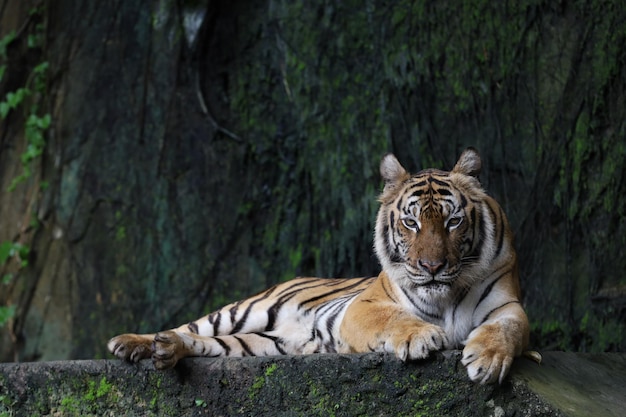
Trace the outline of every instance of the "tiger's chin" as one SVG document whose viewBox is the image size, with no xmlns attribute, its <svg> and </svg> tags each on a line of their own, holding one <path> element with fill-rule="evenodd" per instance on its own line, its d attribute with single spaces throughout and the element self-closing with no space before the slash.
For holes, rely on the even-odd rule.
<svg viewBox="0 0 626 417">
<path fill-rule="evenodd" d="M 405 291 L 419 296 L 423 300 L 429 300 L 432 302 L 440 303 L 449 301 L 453 296 L 454 292 L 454 286 L 452 282 L 444 282 L 434 279 L 426 279 L 414 277 L 407 277 L 404 287 Z"/>
<path fill-rule="evenodd" d="M 436 281 L 438 280 L 432 280 L 428 282 L 416 285 L 414 290 L 423 297 L 431 299 L 446 299 L 450 297 L 453 292 L 451 283 Z"/>
</svg>

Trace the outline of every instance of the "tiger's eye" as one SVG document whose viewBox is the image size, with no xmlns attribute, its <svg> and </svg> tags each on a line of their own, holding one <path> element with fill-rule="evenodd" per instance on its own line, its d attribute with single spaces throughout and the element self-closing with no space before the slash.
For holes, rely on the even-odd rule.
<svg viewBox="0 0 626 417">
<path fill-rule="evenodd" d="M 415 219 L 409 218 L 403 218 L 402 221 L 405 227 L 409 228 L 410 229 L 417 230 L 418 228 L 418 223 Z"/>
<path fill-rule="evenodd" d="M 447 225 L 448 228 L 456 227 L 457 226 L 462 222 L 462 218 L 460 217 L 454 217 L 450 219 L 449 218 Z"/>
</svg>

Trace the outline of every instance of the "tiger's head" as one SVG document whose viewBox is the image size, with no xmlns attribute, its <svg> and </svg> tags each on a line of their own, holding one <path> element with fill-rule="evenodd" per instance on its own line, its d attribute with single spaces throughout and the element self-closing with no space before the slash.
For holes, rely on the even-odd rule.
<svg viewBox="0 0 626 417">
<path fill-rule="evenodd" d="M 449 172 L 433 169 L 426 169 L 414 175 L 409 174 L 392 154 L 386 155 L 381 162 L 380 171 L 385 183 L 384 189 L 379 199 L 381 203 L 375 229 L 375 249 L 383 269 L 401 288 L 431 300 L 448 298 L 459 288 L 471 286 L 476 274 L 482 249 L 479 241 L 484 240 L 484 230 L 479 223 L 483 220 L 481 202 L 487 197 L 477 178 L 481 168 L 480 156 L 474 148 L 468 148 L 461 155 L 453 170 Z"/>
</svg>

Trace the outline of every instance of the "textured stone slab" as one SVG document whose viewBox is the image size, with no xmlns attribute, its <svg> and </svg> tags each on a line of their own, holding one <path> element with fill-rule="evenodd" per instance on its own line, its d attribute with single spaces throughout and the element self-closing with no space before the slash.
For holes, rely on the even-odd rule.
<svg viewBox="0 0 626 417">
<path fill-rule="evenodd" d="M 0 414 L 20 416 L 41 415 L 154 416 L 158 415 L 187 416 L 205 415 L 218 416 L 242 415 L 247 416 L 495 416 L 624 416 L 624 386 L 626 354 L 587 355 L 546 352 L 542 366 L 522 358 L 517 361 L 510 377 L 502 386 L 479 386 L 470 382 L 461 363 L 459 352 L 444 352 L 424 361 L 405 364 L 391 356 L 379 354 L 347 355 L 322 355 L 229 359 L 185 359 L 175 369 L 163 372 L 155 371 L 148 360 L 135 365 L 111 360 L 0 364 Z"/>
</svg>

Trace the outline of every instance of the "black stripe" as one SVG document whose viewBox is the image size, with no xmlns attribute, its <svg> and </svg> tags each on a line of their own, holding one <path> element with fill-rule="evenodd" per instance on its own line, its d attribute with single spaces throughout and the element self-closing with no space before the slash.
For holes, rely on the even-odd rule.
<svg viewBox="0 0 626 417">
<path fill-rule="evenodd" d="M 478 307 L 482 302 L 485 298 L 486 299 L 491 292 L 495 284 L 502 278 L 507 274 L 512 272 L 512 270 L 511 269 L 507 269 L 496 278 L 486 287 L 478 301 L 474 309 L 474 311 L 476 311 Z M 505 268 L 508 268 L 508 265 L 506 265 Z"/>
<path fill-rule="evenodd" d="M 460 193 L 461 201 L 461 207 L 464 208 L 467 206 L 467 200 L 463 193 Z"/>
<path fill-rule="evenodd" d="M 422 189 L 417 189 L 419 190 L 416 190 L 412 193 L 411 193 L 410 197 L 420 197 L 426 193 L 426 190 Z"/>
<path fill-rule="evenodd" d="M 265 327 L 264 331 L 270 331 L 274 330 L 277 315 L 284 304 L 304 290 L 306 290 L 320 286 L 334 286 L 342 283 L 347 280 L 337 279 L 321 279 L 317 278 L 317 279 L 306 280 L 297 284 L 291 286 L 283 291 L 276 301 L 267 311 L 268 317 L 268 321 Z M 307 287 L 302 288 L 304 285 L 308 285 Z M 308 284 L 315 283 L 315 285 L 310 285 Z"/>
<path fill-rule="evenodd" d="M 209 316 L 209 320 L 213 325 L 213 335 L 218 335 L 219 333 L 219 327 L 221 320 L 221 314 L 219 311 L 214 313 Z M 214 320 L 213 322 L 213 316 L 217 316 Z"/>
<path fill-rule="evenodd" d="M 277 350 L 278 350 L 280 354 L 284 355 L 288 354 L 281 348 L 280 344 L 282 344 L 283 343 L 281 338 L 273 336 L 264 333 L 258 332 L 256 332 L 251 334 L 256 334 L 257 336 L 269 339 L 273 341 Z"/>
<path fill-rule="evenodd" d="M 388 298 L 392 300 L 393 302 L 398 303 L 398 301 L 394 298 L 392 294 L 387 288 L 385 285 L 385 281 L 383 280 L 381 284 L 384 291 Z"/>
<path fill-rule="evenodd" d="M 433 314 L 424 310 L 415 304 L 414 304 L 417 310 L 419 310 L 421 314 L 435 320 L 441 320 L 442 316 L 437 314 Z"/>
<path fill-rule="evenodd" d="M 500 276 L 488 285 L 483 292 L 480 297 L 475 307 L 474 312 L 476 309 L 481 303 L 491 292 L 495 283 L 503 276 Z"/>
<path fill-rule="evenodd" d="M 359 289 L 342 296 L 328 301 L 316 310 L 316 319 L 313 328 L 315 329 L 313 338 L 317 337 L 328 353 L 332 353 L 336 352 L 335 341 L 333 334 L 333 329 L 338 315 L 345 310 L 347 303 L 354 299 L 357 295 L 361 293 L 363 289 Z M 320 329 L 323 325 L 328 334 L 328 339 L 323 338 L 323 334 Z"/>
<path fill-rule="evenodd" d="M 494 241 L 498 241 L 497 249 L 494 258 L 496 258 L 500 252 L 502 247 L 503 239 L 503 234 L 498 235 L 499 230 L 498 229 L 497 224 L 498 224 L 497 220 L 497 216 L 491 205 L 486 203 L 486 205 L 489 210 L 491 219 L 493 223 L 493 233 Z"/>
<path fill-rule="evenodd" d="M 307 304 L 313 303 L 319 300 L 342 291 L 348 290 L 358 286 L 364 281 L 371 279 L 369 278 L 361 278 L 356 283 L 337 289 L 333 289 L 333 290 L 310 298 L 300 303 L 303 306 Z"/>
<path fill-rule="evenodd" d="M 519 301 L 515 300 L 514 300 L 505 303 L 489 311 L 480 323 L 479 326 L 486 322 L 489 318 L 489 316 L 497 310 L 503 307 L 514 303 L 521 304 Z"/>
<path fill-rule="evenodd" d="M 327 319 L 326 324 L 326 329 L 328 333 L 329 337 L 329 340 L 325 343 L 323 344 L 328 348 L 326 349 L 329 350 L 329 353 L 334 353 L 334 337 L 332 332 L 332 328 L 334 324 L 336 318 L 336 314 L 333 314 Z M 329 347 L 333 347 L 330 349 L 328 349 Z"/>
<path fill-rule="evenodd" d="M 402 198 L 399 198 L 396 205 L 396 209 L 399 211 L 403 210 L 402 209 L 403 198 L 402 200 Z"/>
<path fill-rule="evenodd" d="M 274 330 L 274 326 L 276 319 L 278 308 L 276 304 L 274 304 L 269 308 L 267 312 L 268 316 L 268 320 L 266 326 L 264 330 L 266 331 L 270 331 Z"/>
<path fill-rule="evenodd" d="M 233 336 L 239 343 L 246 354 L 250 356 L 256 356 L 252 351 L 247 343 L 241 338 L 237 336 Z"/>
<path fill-rule="evenodd" d="M 433 314 L 424 310 L 418 305 L 404 288 L 401 288 L 404 293 L 411 302 L 416 309 L 422 314 L 436 320 L 440 320 L 442 316 L 435 314 Z"/>
<path fill-rule="evenodd" d="M 191 322 L 188 324 L 188 328 L 191 333 L 198 334 L 198 326 L 196 322 Z"/>
<path fill-rule="evenodd" d="M 280 295 L 281 304 L 283 304 L 295 296 L 299 294 L 304 290 L 321 287 L 332 287 L 341 285 L 352 279 L 313 278 L 304 281 L 304 282 L 293 285 L 283 291 Z"/>
<path fill-rule="evenodd" d="M 438 179 L 434 177 L 430 176 L 429 178 L 429 182 L 434 183 L 440 186 L 445 187 L 449 187 L 449 183 Z"/>
<path fill-rule="evenodd" d="M 288 283 L 289 285 L 276 295 L 280 297 L 288 299 L 292 298 L 294 294 L 299 292 L 303 288 L 311 288 L 316 287 L 320 285 L 324 285 L 324 283 L 320 283 L 320 281 L 328 281 L 328 279 L 314 278 L 309 279 L 302 279 L 302 281 L 296 283 L 294 282 Z"/>
<path fill-rule="evenodd" d="M 474 247 L 470 255 L 479 258 L 482 253 L 482 249 L 485 241 L 485 223 L 483 218 L 482 220 L 482 213 L 477 211 L 474 207 L 470 212 L 470 216 L 472 223 L 474 226 L 474 241 L 472 242 Z M 478 232 L 476 229 L 478 226 Z"/>
<path fill-rule="evenodd" d="M 232 326 L 236 325 L 236 316 L 240 306 L 242 302 L 240 301 L 236 303 L 229 309 L 230 316 L 230 320 Z"/>
<path fill-rule="evenodd" d="M 504 239 L 504 228 L 502 224 L 503 222 L 503 217 L 504 215 L 501 207 L 497 207 L 499 208 L 499 217 L 497 218 L 496 219 L 494 214 L 494 226 L 499 234 L 497 248 L 495 255 L 495 258 L 499 256 L 503 247 Z M 502 227 L 498 227 L 498 224 L 502 225 L 500 226 Z"/>
<path fill-rule="evenodd" d="M 257 303 L 270 297 L 278 286 L 274 286 L 264 292 L 257 294 L 257 298 L 252 301 L 249 299 L 243 301 L 250 301 L 243 315 L 240 320 L 238 320 L 231 330 L 230 334 L 235 334 L 240 332 L 240 331 L 246 323 L 248 317 Z M 235 309 L 235 316 L 239 308 L 238 308 L 241 303 L 237 303 L 231 310 L 231 322 L 234 317 L 232 309 Z"/>
<path fill-rule="evenodd" d="M 390 253 L 388 253 L 388 254 L 392 263 L 401 263 L 404 261 L 402 257 L 400 256 L 399 251 L 397 249 Z"/>
<path fill-rule="evenodd" d="M 225 356 L 228 356 L 231 350 L 227 343 L 226 343 L 218 337 L 213 337 L 214 340 L 223 348 L 225 352 Z"/>
<path fill-rule="evenodd" d="M 347 282 L 354 280 L 352 279 L 317 279 L 307 280 L 305 284 L 315 283 L 315 285 L 310 285 L 304 288 L 297 288 L 302 286 L 301 284 L 291 287 L 290 289 L 296 288 L 287 294 L 286 290 L 280 298 L 267 310 L 268 314 L 268 321 L 265 328 L 265 331 L 270 331 L 274 329 L 276 318 L 280 310 L 285 303 L 295 296 L 306 290 L 322 286 L 325 287 L 333 287 L 343 285 Z M 358 280 L 355 284 L 338 288 L 333 288 L 333 290 L 319 296 L 304 301 L 299 305 L 303 305 L 305 304 L 335 293 L 358 286 L 363 282 L 372 279 L 370 278 L 363 278 Z"/>
<path fill-rule="evenodd" d="M 331 299 L 321 305 L 318 306 L 316 310 L 316 315 L 321 317 L 330 312 L 334 309 L 343 307 L 345 303 L 352 300 L 359 294 L 364 290 L 362 289 L 358 289 L 347 293 L 336 298 Z"/>
<path fill-rule="evenodd" d="M 454 303 L 453 314 L 452 312 L 452 317 L 453 325 L 456 321 L 456 313 L 458 308 L 468 294 L 469 292 L 469 287 L 463 287 L 459 295 L 456 299 Z"/>
<path fill-rule="evenodd" d="M 234 334 L 238 333 L 245 324 L 247 320 L 247 318 L 255 302 L 251 302 L 248 306 L 245 311 L 242 318 L 235 323 L 229 334 Z M 233 312 L 231 310 L 231 317 L 233 316 Z M 231 321 L 232 323 L 232 318 Z"/>
</svg>

